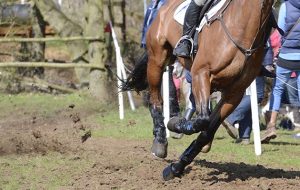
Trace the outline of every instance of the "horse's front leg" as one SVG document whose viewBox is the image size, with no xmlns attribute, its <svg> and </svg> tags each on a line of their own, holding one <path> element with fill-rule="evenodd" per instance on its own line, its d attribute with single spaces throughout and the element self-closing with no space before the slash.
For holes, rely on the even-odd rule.
<svg viewBox="0 0 300 190">
<path fill-rule="evenodd" d="M 207 144 L 212 143 L 215 134 L 221 123 L 230 113 L 234 110 L 241 100 L 243 95 L 243 91 L 237 92 L 233 95 L 231 95 L 234 91 L 233 89 L 230 93 L 226 93 L 222 98 L 210 116 L 210 120 L 208 130 L 200 133 L 200 134 L 190 145 L 183 153 L 180 157 L 179 161 L 171 164 L 165 168 L 163 172 L 163 176 L 164 180 L 170 180 L 176 177 L 180 177 L 183 173 L 186 166 L 190 164 L 199 153 L 200 151 L 204 149 Z"/>
<path fill-rule="evenodd" d="M 211 93 L 210 75 L 208 69 L 197 69 L 197 68 L 193 70 L 192 75 L 193 76 L 192 83 L 193 84 L 192 88 L 195 100 L 196 106 L 197 116 L 195 122 L 194 121 L 192 130 L 196 133 L 200 131 L 206 130 L 208 128 L 210 120 L 209 121 L 210 115 L 210 106 L 209 108 L 210 102 L 210 91 Z"/>
<path fill-rule="evenodd" d="M 151 56 L 148 63 L 147 75 L 149 84 L 150 98 L 150 110 L 153 121 L 154 126 L 153 131 L 154 138 L 153 143 L 151 150 L 152 154 L 160 158 L 165 158 L 167 155 L 167 148 L 168 144 L 166 136 L 166 129 L 164 123 L 164 118 L 162 112 L 162 100 L 160 92 L 161 83 L 162 71 L 162 67 L 157 64 L 156 64 L 155 60 L 151 60 Z"/>
<path fill-rule="evenodd" d="M 197 113 L 198 113 L 196 119 L 188 120 L 184 118 L 174 117 L 169 120 L 168 125 L 169 130 L 175 132 L 179 133 L 183 133 L 189 135 L 200 132 L 200 131 L 204 131 L 208 128 L 209 124 L 210 108 L 209 110 L 210 98 L 210 87 L 211 85 L 209 79 L 209 71 L 205 69 L 199 70 L 201 69 L 197 69 L 193 71 L 192 76 L 192 89 L 195 100 Z"/>
</svg>

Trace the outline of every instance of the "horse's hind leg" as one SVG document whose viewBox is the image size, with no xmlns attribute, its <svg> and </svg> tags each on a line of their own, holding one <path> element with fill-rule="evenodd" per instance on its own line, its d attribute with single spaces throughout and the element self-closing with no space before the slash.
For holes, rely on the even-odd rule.
<svg viewBox="0 0 300 190">
<path fill-rule="evenodd" d="M 163 176 L 164 180 L 169 180 L 182 175 L 185 167 L 190 164 L 203 148 L 207 144 L 212 142 L 215 134 L 221 123 L 229 114 L 233 111 L 240 101 L 243 95 L 243 91 L 241 92 L 236 92 L 233 97 L 232 93 L 224 95 L 210 116 L 209 126 L 207 131 L 201 132 L 200 134 L 190 145 L 183 153 L 180 157 L 179 161 L 172 164 L 165 168 L 163 172 Z M 233 92 L 233 90 L 230 91 Z"/>
</svg>

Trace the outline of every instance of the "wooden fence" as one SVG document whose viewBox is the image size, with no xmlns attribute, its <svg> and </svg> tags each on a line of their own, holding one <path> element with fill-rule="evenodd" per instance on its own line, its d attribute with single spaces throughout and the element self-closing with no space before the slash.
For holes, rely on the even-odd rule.
<svg viewBox="0 0 300 190">
<path fill-rule="evenodd" d="M 138 12 L 128 7 L 125 0 L 120 0 L 116 1 L 111 0 L 107 0 L 103 2 L 107 7 L 108 12 L 108 16 L 112 21 L 117 33 L 120 37 L 121 41 L 125 42 L 128 40 L 140 44 L 140 37 L 138 38 L 136 37 L 141 35 L 141 29 L 144 15 L 143 14 L 143 8 Z M 0 43 L 15 42 L 25 43 L 30 42 L 43 42 L 58 41 L 65 42 L 69 41 L 86 40 L 98 40 L 104 43 L 104 40 L 97 37 L 82 37 L 84 36 L 61 38 L 56 37 L 38 38 L 29 38 L 11 37 L 7 37 L 10 31 L 15 36 L 21 36 L 26 37 L 30 36 L 32 30 L 31 26 L 16 26 L 10 27 L 4 26 L 0 26 L 0 36 L 3 36 L 5 38 L 0 38 Z M 40 67 L 63 68 L 77 67 L 82 68 L 94 68 L 103 70 L 105 69 L 93 64 L 64 63 L 35 62 L 1 62 L 0 67 Z M 48 25 L 45 30 L 45 35 L 52 35 L 56 32 Z M 130 26 L 129 28 L 126 27 L 128 20 L 135 22 L 138 22 L 137 27 Z"/>
<path fill-rule="evenodd" d="M 0 62 L 0 68 L 7 67 L 38 67 L 59 68 L 93 68 L 103 70 L 105 70 L 105 68 L 98 66 L 100 65 L 93 64 L 89 64 L 69 63 L 60 63 L 50 62 L 52 63 L 46 62 Z M 68 41 L 89 40 L 96 41 L 100 41 L 104 42 L 104 39 L 102 39 L 98 37 L 87 37 L 80 36 L 76 37 L 68 37 L 62 38 L 58 37 L 38 38 L 0 38 L 0 43 L 9 42 L 42 42 L 59 41 L 64 42 Z"/>
</svg>

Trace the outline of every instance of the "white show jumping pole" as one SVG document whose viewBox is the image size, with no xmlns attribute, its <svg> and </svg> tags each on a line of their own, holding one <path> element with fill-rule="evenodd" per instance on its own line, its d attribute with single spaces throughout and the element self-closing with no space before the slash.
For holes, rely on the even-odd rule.
<svg viewBox="0 0 300 190">
<path fill-rule="evenodd" d="M 119 53 L 120 55 L 120 49 L 117 42 L 116 37 L 116 35 L 113 29 L 111 22 L 110 21 L 110 25 L 112 33 L 113 40 L 115 48 L 116 53 L 116 57 L 117 73 L 118 78 L 117 82 L 118 86 L 120 86 L 122 85 L 122 81 L 120 79 L 122 78 L 122 74 L 120 64 L 120 58 Z M 119 117 L 121 120 L 124 119 L 124 105 L 123 94 L 122 92 L 118 92 L 119 108 Z"/>
<path fill-rule="evenodd" d="M 170 111 L 169 94 L 169 67 L 167 66 L 163 74 L 162 80 L 163 82 L 162 86 L 163 88 L 163 109 L 164 123 L 166 128 L 167 138 L 170 136 L 170 133 L 167 127 L 167 124 L 170 118 Z"/>
<path fill-rule="evenodd" d="M 257 156 L 261 155 L 262 151 L 261 150 L 261 145 L 260 132 L 259 119 L 258 108 L 257 97 L 256 80 L 255 80 L 251 83 L 250 87 L 251 95 L 250 94 L 251 99 L 251 103 L 252 121 L 252 126 L 254 139 L 254 143 L 255 153 Z"/>
</svg>

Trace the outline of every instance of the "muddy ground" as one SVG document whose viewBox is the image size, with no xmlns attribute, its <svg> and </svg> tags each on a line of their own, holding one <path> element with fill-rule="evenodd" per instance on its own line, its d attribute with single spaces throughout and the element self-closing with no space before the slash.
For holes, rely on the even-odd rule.
<svg viewBox="0 0 300 190">
<path fill-rule="evenodd" d="M 63 157 L 66 156 L 74 155 L 74 161 L 87 158 L 93 161 L 87 169 L 79 174 L 74 174 L 68 184 L 58 189 L 186 189 L 224 189 L 237 190 L 253 189 L 270 190 L 268 189 L 281 190 L 285 189 L 294 190 L 299 189 L 300 185 L 300 171 L 267 168 L 259 165 L 251 165 L 240 163 L 236 163 L 212 162 L 198 158 L 187 168 L 183 177 L 166 182 L 162 180 L 161 174 L 163 169 L 172 161 L 176 160 L 180 154 L 170 153 L 166 160 L 156 159 L 151 155 L 149 151 L 151 144 L 151 140 L 136 140 L 90 137 L 90 129 L 102 127 L 95 124 L 87 123 L 83 120 L 87 113 L 81 113 L 74 110 L 71 104 L 69 107 L 56 113 L 56 118 L 39 117 L 38 114 L 27 113 L 25 110 L 16 112 L 14 116 L 0 119 L 0 156 L 9 155 L 19 155 L 28 154 L 29 156 L 42 155 L 46 156 L 49 151 L 59 152 Z"/>
</svg>

